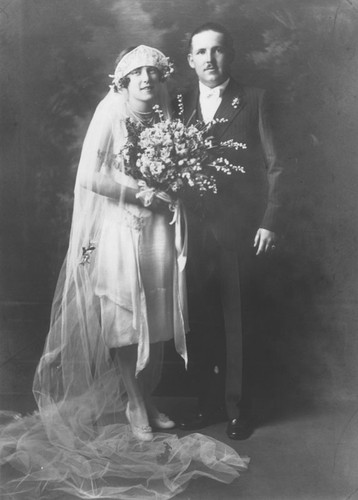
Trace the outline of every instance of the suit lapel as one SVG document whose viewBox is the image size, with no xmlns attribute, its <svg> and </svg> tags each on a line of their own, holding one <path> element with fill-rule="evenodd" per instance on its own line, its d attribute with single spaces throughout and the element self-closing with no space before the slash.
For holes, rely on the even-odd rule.
<svg viewBox="0 0 358 500">
<path fill-rule="evenodd" d="M 217 136 L 221 137 L 229 126 L 231 122 L 235 117 L 246 105 L 246 98 L 244 89 L 233 80 L 231 79 L 223 95 L 221 103 L 214 117 L 216 119 L 221 118 L 225 118 L 225 123 L 216 125 L 217 131 Z M 197 84 L 186 96 L 184 104 L 184 123 L 187 125 L 194 123 L 198 120 L 202 119 L 200 111 L 199 100 L 199 87 Z"/>
<path fill-rule="evenodd" d="M 246 98 L 244 89 L 233 80 L 231 79 L 228 86 L 224 92 L 221 103 L 214 117 L 216 119 L 224 118 L 226 121 L 222 124 L 217 125 L 217 134 L 216 134 L 218 138 L 222 136 L 230 125 L 232 121 L 236 116 L 246 105 Z"/>
</svg>

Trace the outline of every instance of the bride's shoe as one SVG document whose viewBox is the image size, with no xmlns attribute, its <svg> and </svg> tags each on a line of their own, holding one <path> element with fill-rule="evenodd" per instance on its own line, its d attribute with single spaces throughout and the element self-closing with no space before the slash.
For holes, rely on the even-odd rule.
<svg viewBox="0 0 358 500">
<path fill-rule="evenodd" d="M 155 417 L 151 417 L 150 420 L 151 425 L 155 428 L 164 430 L 167 429 L 171 429 L 175 427 L 176 426 L 175 422 L 171 420 L 168 416 L 162 413 L 158 413 Z"/>
<path fill-rule="evenodd" d="M 132 423 L 130 416 L 130 414 L 129 405 L 127 405 L 125 412 L 126 417 L 130 425 L 134 437 L 141 441 L 149 441 L 153 440 L 154 435 L 153 437 L 152 428 L 149 426 L 138 426 Z"/>
</svg>

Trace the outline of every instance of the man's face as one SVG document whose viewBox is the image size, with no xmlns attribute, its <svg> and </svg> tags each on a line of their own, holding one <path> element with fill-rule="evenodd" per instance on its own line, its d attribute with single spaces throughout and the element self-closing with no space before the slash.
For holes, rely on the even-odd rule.
<svg viewBox="0 0 358 500">
<path fill-rule="evenodd" d="M 199 33 L 192 38 L 192 49 L 188 56 L 189 66 L 195 70 L 200 82 L 209 87 L 213 88 L 224 82 L 229 77 L 229 67 L 232 60 L 233 54 L 226 48 L 224 34 L 210 30 Z"/>
</svg>

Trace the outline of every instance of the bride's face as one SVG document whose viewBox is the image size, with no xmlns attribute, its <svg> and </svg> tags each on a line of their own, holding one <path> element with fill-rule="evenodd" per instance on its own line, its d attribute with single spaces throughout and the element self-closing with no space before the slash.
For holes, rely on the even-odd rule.
<svg viewBox="0 0 358 500">
<path fill-rule="evenodd" d="M 129 98 L 132 102 L 136 101 L 145 105 L 147 102 L 148 107 L 152 106 L 158 95 L 160 82 L 160 76 L 157 68 L 150 66 L 143 66 L 138 68 L 137 68 L 128 74 L 129 80 L 128 88 Z"/>
</svg>

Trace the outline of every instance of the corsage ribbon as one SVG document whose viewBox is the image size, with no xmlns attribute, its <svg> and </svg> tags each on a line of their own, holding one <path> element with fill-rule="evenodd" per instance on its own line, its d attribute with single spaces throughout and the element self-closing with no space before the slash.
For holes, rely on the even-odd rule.
<svg viewBox="0 0 358 500">
<path fill-rule="evenodd" d="M 180 201 L 174 201 L 168 194 L 163 191 L 157 191 L 153 188 L 148 187 L 145 181 L 139 180 L 138 185 L 140 190 L 135 196 L 143 202 L 144 207 L 149 207 L 153 201 L 154 197 L 156 197 L 169 204 L 169 210 L 173 212 L 173 217 L 170 223 L 171 225 L 175 224 L 175 244 L 177 255 L 177 259 L 179 271 L 182 272 L 186 266 L 187 256 L 188 237 L 187 218 L 186 213 Z"/>
</svg>

